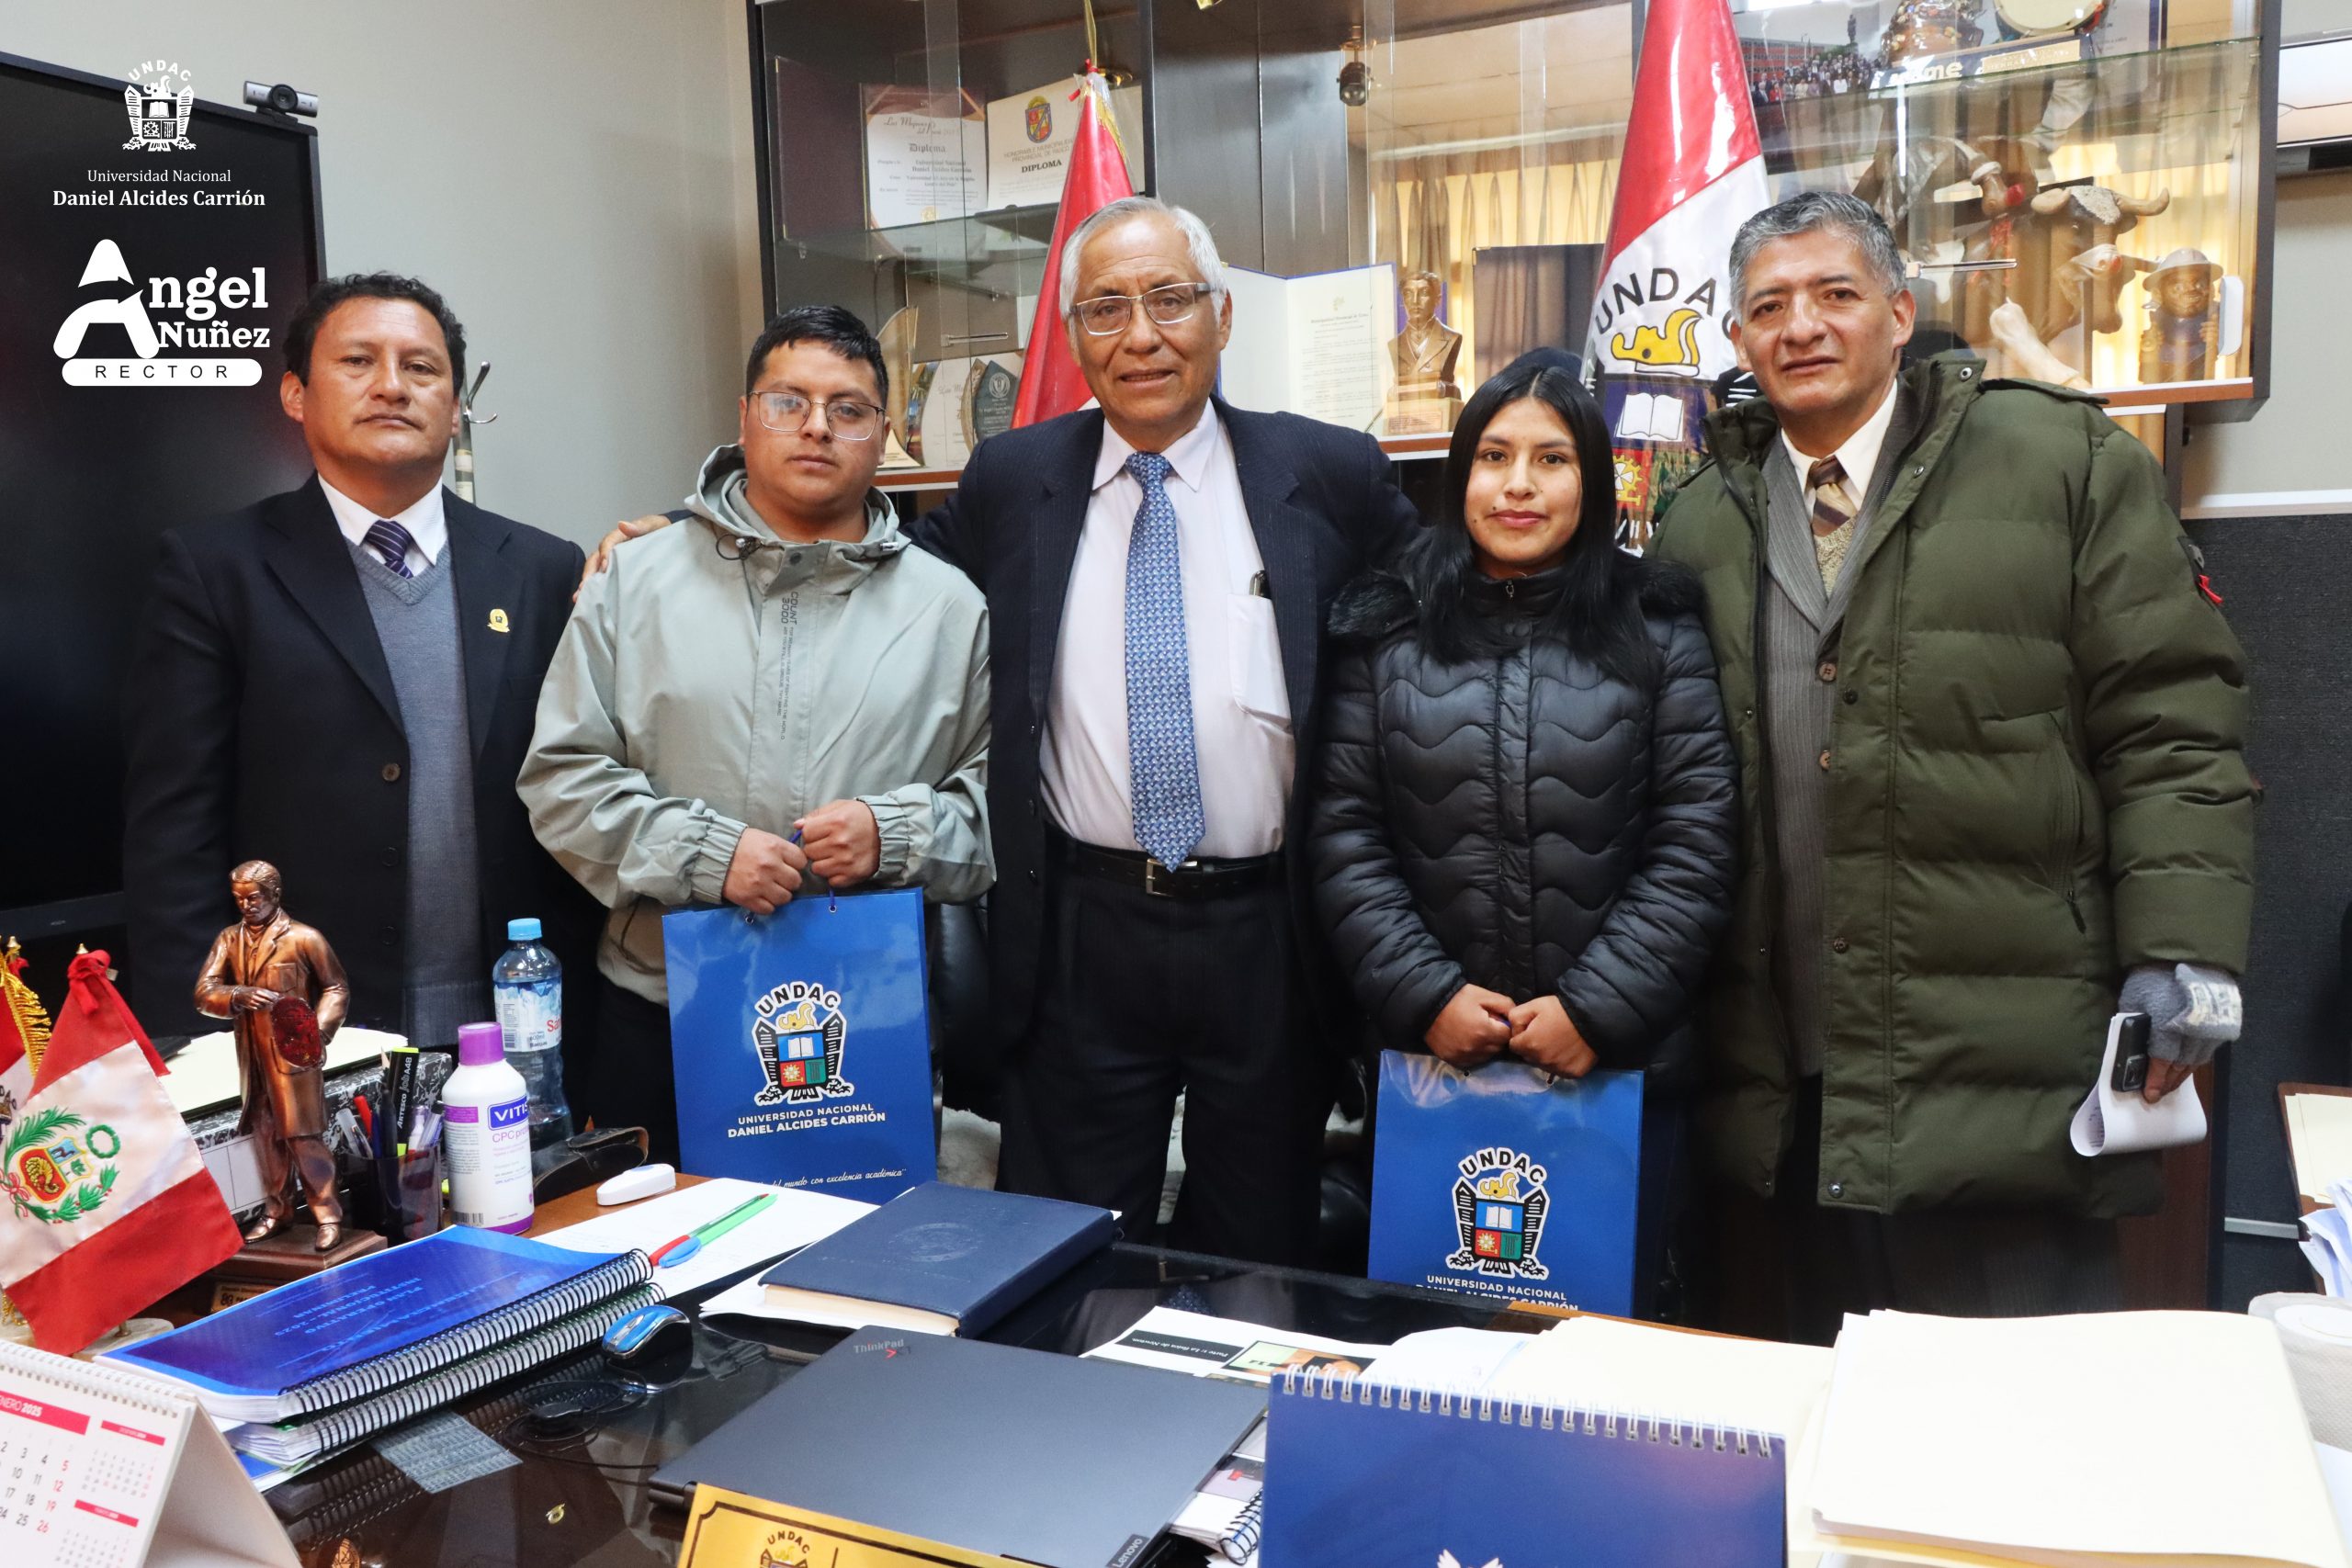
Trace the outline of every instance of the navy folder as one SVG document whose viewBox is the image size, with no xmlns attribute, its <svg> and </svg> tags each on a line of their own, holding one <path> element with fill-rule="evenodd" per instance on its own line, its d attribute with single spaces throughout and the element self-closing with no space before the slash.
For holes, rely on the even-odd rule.
<svg viewBox="0 0 2352 1568">
<path fill-rule="evenodd" d="M 1240 1442 L 1264 1409 L 1265 1392 L 1250 1385 L 971 1340 L 884 1329 L 854 1334 L 653 1476 L 655 1496 L 680 1505 L 702 1483 L 958 1546 L 1057 1568 L 1131 1568 L 1189 1499 L 1194 1486 Z"/>
<path fill-rule="evenodd" d="M 762 1278 L 770 1305 L 803 1321 L 849 1326 L 885 1325 L 933 1333 L 976 1335 L 984 1331 L 1050 1281 L 1110 1244 L 1116 1233 L 1108 1210 L 1048 1199 L 930 1182 L 911 1189 L 775 1267 Z"/>
<path fill-rule="evenodd" d="M 1311 1374 L 1277 1380 L 1271 1391 L 1261 1542 L 1265 1562 L 1283 1568 L 1425 1568 L 1444 1561 L 1519 1568 L 1779 1568 L 1785 1561 L 1785 1450 L 1781 1438 L 1605 1412 L 1587 1412 Z"/>
</svg>

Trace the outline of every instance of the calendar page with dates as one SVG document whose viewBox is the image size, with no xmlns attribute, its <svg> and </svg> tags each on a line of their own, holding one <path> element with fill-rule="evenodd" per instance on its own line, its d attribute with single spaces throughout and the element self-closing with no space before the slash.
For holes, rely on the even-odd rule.
<svg viewBox="0 0 2352 1568">
<path fill-rule="evenodd" d="M 0 1365 L 0 1561 L 30 1568 L 137 1568 L 142 1562 L 194 1410 L 159 1399 L 137 1400 L 124 1390 L 101 1389 L 96 1377 L 86 1388 L 47 1386 Z"/>
<path fill-rule="evenodd" d="M 0 1343 L 0 1566 L 23 1568 L 217 1568 L 225 1564 L 291 1562 L 290 1546 L 198 1403 L 160 1381 L 101 1368 L 17 1345 Z"/>
</svg>

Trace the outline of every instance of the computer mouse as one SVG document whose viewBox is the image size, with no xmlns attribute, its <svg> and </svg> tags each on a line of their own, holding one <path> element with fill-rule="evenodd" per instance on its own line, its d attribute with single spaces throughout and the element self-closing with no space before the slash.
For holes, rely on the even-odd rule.
<svg viewBox="0 0 2352 1568">
<path fill-rule="evenodd" d="M 603 1337 L 599 1346 L 605 1361 L 614 1370 L 641 1380 L 682 1375 L 691 1362 L 693 1343 L 692 1322 L 678 1307 L 656 1303 L 637 1308 L 614 1324 Z"/>
</svg>

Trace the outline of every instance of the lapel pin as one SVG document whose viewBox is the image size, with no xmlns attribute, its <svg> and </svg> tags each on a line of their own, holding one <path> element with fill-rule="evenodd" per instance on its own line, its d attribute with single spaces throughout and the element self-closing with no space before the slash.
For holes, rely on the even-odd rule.
<svg viewBox="0 0 2352 1568">
<path fill-rule="evenodd" d="M 489 629 L 496 633 L 504 634 L 511 632 L 511 625 L 507 612 L 503 608 L 494 607 L 489 612 L 488 622 Z"/>
</svg>

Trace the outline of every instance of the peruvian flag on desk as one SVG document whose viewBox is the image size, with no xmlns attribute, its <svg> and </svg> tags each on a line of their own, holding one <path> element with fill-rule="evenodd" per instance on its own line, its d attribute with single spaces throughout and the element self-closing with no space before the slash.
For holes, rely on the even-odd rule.
<svg viewBox="0 0 2352 1568">
<path fill-rule="evenodd" d="M 1625 544 L 1644 547 L 1659 496 L 1694 467 L 1711 383 L 1737 362 L 1726 328 L 1736 306 L 1727 264 L 1731 241 L 1742 221 L 1769 204 L 1769 186 L 1741 53 L 1727 0 L 1650 0 L 1609 234 L 1585 348 L 1611 425 Z"/>
<path fill-rule="evenodd" d="M 108 980 L 106 953 L 84 953 L 69 967 L 69 995 L 23 1097 L 0 1106 L 0 1289 L 32 1326 L 38 1348 L 64 1354 L 79 1350 L 125 1319 L 240 1250 L 241 1237 L 223 1200 L 159 1077 L 164 1064 Z"/>
<path fill-rule="evenodd" d="M 1071 352 L 1059 308 L 1060 269 L 1064 246 L 1077 227 L 1106 205 L 1135 195 L 1110 109 L 1107 82 L 1090 68 L 1074 96 L 1080 99 L 1080 119 L 1065 174 L 1065 182 L 1023 366 L 1012 423 L 1017 428 L 1075 412 L 1092 397 Z"/>
</svg>

